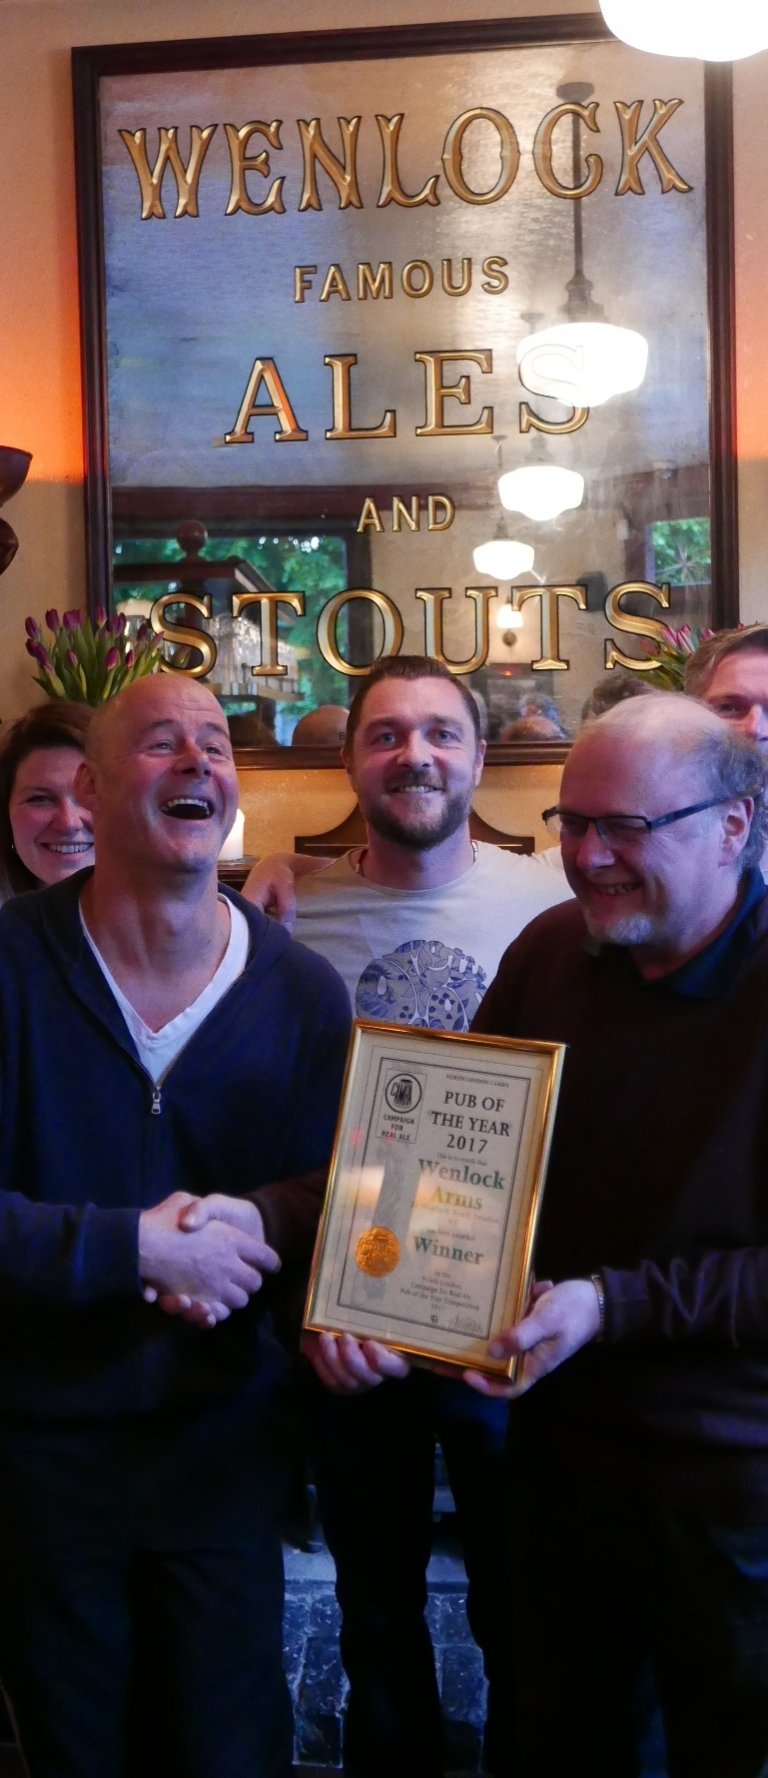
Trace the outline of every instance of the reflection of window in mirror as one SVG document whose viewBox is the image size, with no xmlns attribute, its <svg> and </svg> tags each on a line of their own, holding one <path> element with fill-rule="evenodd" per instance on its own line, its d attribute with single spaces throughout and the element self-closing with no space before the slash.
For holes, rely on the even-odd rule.
<svg viewBox="0 0 768 1778">
<path fill-rule="evenodd" d="M 646 578 L 658 585 L 666 582 L 670 588 L 670 626 L 677 628 L 684 622 L 705 626 L 711 622 L 711 525 L 708 517 L 681 517 L 658 520 L 649 524 L 645 529 Z"/>
<path fill-rule="evenodd" d="M 333 595 L 353 585 L 367 585 L 369 572 L 367 543 L 341 524 L 332 529 L 261 519 L 255 526 L 209 526 L 202 549 L 191 550 L 183 527 L 163 527 L 163 534 L 138 524 L 117 534 L 114 549 L 115 603 L 130 619 L 145 619 L 154 601 L 178 588 L 209 599 L 211 615 L 206 621 L 180 597 L 178 606 L 166 608 L 166 620 L 204 627 L 216 643 L 217 659 L 206 680 L 228 714 L 234 744 L 244 747 L 271 747 L 290 744 L 300 723 L 296 745 L 334 746 L 357 680 L 341 675 L 325 661 L 317 645 L 317 617 Z M 305 609 L 300 616 L 287 603 L 278 607 L 277 624 L 279 663 L 287 670 L 280 675 L 253 675 L 252 668 L 262 664 L 258 608 L 246 608 L 237 619 L 232 616 L 232 596 L 245 590 L 242 579 L 235 579 L 235 565 L 249 569 L 255 586 L 266 591 L 304 593 Z M 336 636 L 341 654 L 353 665 L 366 664 L 377 650 L 369 606 L 356 600 L 340 612 Z M 166 642 L 166 652 L 181 665 L 189 651 Z M 147 573 L 167 563 L 167 578 L 150 580 Z M 200 570 L 206 562 L 217 565 L 209 580 Z M 174 581 L 173 568 L 178 563 L 178 580 Z"/>
</svg>

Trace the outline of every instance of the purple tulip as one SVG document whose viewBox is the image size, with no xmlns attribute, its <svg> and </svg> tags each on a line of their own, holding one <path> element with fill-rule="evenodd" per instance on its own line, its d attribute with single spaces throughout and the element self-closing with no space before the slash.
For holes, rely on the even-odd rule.
<svg viewBox="0 0 768 1778">
<path fill-rule="evenodd" d="M 71 610 L 64 613 L 63 622 L 64 627 L 69 633 L 81 627 L 81 614 L 79 610 Z"/>
<path fill-rule="evenodd" d="M 124 613 L 118 613 L 112 623 L 112 631 L 117 638 L 124 633 L 126 625 L 126 618 Z"/>
<path fill-rule="evenodd" d="M 25 628 L 27 636 L 32 642 L 36 642 L 40 640 L 41 636 L 41 631 L 39 626 L 35 619 L 31 617 L 27 617 L 25 621 Z"/>
<path fill-rule="evenodd" d="M 42 643 L 31 643 L 28 641 L 26 645 L 30 653 L 43 670 L 51 674 L 55 674 L 55 669 L 50 656 Z"/>
<path fill-rule="evenodd" d="M 108 672 L 112 672 L 118 666 L 120 658 L 119 652 L 116 647 L 112 646 L 109 650 L 106 656 L 105 667 Z"/>
<path fill-rule="evenodd" d="M 151 627 L 146 621 L 142 621 L 138 628 L 136 635 L 136 639 L 138 643 L 145 643 L 152 635 Z"/>
<path fill-rule="evenodd" d="M 68 665 L 73 668 L 77 668 L 78 664 L 78 659 L 77 655 L 73 649 L 68 649 L 65 654 L 65 660 Z"/>
<path fill-rule="evenodd" d="M 56 635 L 60 627 L 60 621 L 58 612 L 55 608 L 51 608 L 45 612 L 45 621 L 48 628 Z"/>
<path fill-rule="evenodd" d="M 129 647 L 126 650 L 124 658 L 124 664 L 127 669 L 133 666 L 135 659 L 135 654 L 133 648 Z"/>
<path fill-rule="evenodd" d="M 107 614 L 105 608 L 101 606 L 96 608 L 95 619 L 96 624 L 99 629 L 103 629 L 107 623 Z"/>
</svg>

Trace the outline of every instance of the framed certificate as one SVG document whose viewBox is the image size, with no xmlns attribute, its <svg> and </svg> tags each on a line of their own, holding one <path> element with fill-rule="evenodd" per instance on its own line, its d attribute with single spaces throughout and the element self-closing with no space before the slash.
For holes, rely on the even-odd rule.
<svg viewBox="0 0 768 1778">
<path fill-rule="evenodd" d="M 565 1048 L 560 1044 L 446 1034 L 358 1021 L 353 1031 L 329 1182 L 312 1271 L 304 1324 L 307 1331 L 347 1332 L 391 1345 L 419 1359 L 513 1377 L 516 1361 L 489 1357 L 489 1341 L 522 1314 L 529 1290 L 532 1254 Z"/>
</svg>

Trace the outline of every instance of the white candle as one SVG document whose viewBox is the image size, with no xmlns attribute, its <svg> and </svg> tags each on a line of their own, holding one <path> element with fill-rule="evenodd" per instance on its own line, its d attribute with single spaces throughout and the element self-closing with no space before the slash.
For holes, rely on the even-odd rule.
<svg viewBox="0 0 768 1778">
<path fill-rule="evenodd" d="M 244 850 L 244 812 L 238 808 L 232 825 L 222 846 L 219 857 L 223 861 L 236 861 L 242 859 Z"/>
</svg>

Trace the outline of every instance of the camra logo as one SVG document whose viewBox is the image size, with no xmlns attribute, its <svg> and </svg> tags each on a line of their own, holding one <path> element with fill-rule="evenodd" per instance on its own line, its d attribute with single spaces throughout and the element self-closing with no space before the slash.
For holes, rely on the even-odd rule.
<svg viewBox="0 0 768 1778">
<path fill-rule="evenodd" d="M 417 1078 L 411 1074 L 404 1073 L 393 1077 L 389 1080 L 385 1089 L 386 1103 L 393 1112 L 406 1113 L 414 1111 L 418 1106 L 422 1097 L 422 1087 Z"/>
</svg>

